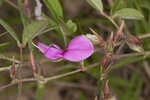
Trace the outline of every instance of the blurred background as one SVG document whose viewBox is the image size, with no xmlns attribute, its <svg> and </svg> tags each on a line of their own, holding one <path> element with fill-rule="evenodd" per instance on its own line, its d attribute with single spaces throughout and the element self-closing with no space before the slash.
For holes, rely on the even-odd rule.
<svg viewBox="0 0 150 100">
<path fill-rule="evenodd" d="M 50 81 L 46 85 L 41 85 L 35 81 L 33 82 L 23 82 L 22 89 L 22 94 L 20 100 L 94 100 L 98 92 L 97 84 L 100 64 L 96 67 L 92 68 L 87 71 L 77 73 L 65 77 Z M 108 75 L 109 84 L 112 94 L 118 99 L 110 99 L 113 100 L 150 100 L 150 66 L 149 68 L 150 61 L 149 57 L 138 56 L 134 57 L 126 57 L 115 61 L 115 63 L 111 66 L 112 68 L 111 72 Z M 117 31 L 111 22 L 100 14 L 100 13 L 89 5 L 86 0 L 59 0 L 63 10 L 63 21 L 66 23 L 72 23 L 68 25 L 70 25 L 73 32 L 66 34 L 67 38 L 67 43 L 74 37 L 78 35 L 83 34 L 91 33 L 89 27 L 95 29 L 106 41 L 111 32 L 115 32 Z M 150 32 L 150 0 L 102 0 L 104 9 L 104 12 L 111 16 L 116 11 L 122 8 L 133 8 L 138 10 L 144 15 L 144 19 L 140 20 L 125 20 L 126 26 L 125 30 L 137 36 L 148 33 Z M 7 22 L 16 32 L 20 39 L 22 37 L 23 27 L 23 23 L 19 13 L 25 12 L 28 22 L 37 18 L 34 15 L 34 9 L 36 5 L 36 0 L 29 0 L 28 8 L 30 12 L 29 13 L 27 8 L 26 11 L 19 10 L 18 1 L 16 0 L 0 0 L 0 18 Z M 69 72 L 80 68 L 78 63 L 68 62 L 70 61 L 53 62 L 46 58 L 42 53 L 35 49 L 34 55 L 36 56 L 35 62 L 38 68 L 42 69 L 42 74 L 44 77 L 48 77 L 57 75 Z M 15 55 L 15 59 L 20 59 L 20 52 L 15 40 L 12 37 L 5 29 L 1 24 L 0 26 L 0 68 L 8 67 L 8 66 L 12 65 L 12 61 L 10 59 L 6 59 L 6 57 L 11 58 Z M 8 86 L 7 88 L 1 89 L 1 87 L 5 86 L 11 82 L 10 72 L 9 70 L 1 71 L 0 69 L 0 100 L 17 100 L 18 90 L 16 85 Z M 46 32 L 33 40 L 34 42 L 41 41 L 47 44 L 54 43 L 58 44 L 61 48 L 65 49 L 65 45 L 61 31 L 53 30 Z M 26 64 L 21 68 L 22 72 L 18 74 L 16 70 L 15 76 L 21 75 L 22 79 L 25 78 L 30 78 L 34 77 L 32 69 L 30 62 L 30 51 L 27 46 L 23 50 L 23 59 Z M 104 55 L 104 51 L 98 46 L 95 46 L 96 52 L 89 58 L 84 61 L 85 66 L 87 66 L 101 61 L 101 59 Z M 42 7 L 42 11 L 45 15 L 51 17 L 52 15 L 50 11 L 43 0 L 41 0 Z M 150 50 L 150 38 L 145 38 L 141 40 L 145 51 Z M 121 49 L 121 54 L 134 53 L 127 45 L 124 45 L 123 49 Z"/>
</svg>

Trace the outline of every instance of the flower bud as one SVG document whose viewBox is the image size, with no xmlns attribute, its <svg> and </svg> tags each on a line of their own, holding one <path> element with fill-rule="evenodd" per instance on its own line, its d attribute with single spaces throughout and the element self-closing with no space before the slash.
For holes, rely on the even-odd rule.
<svg viewBox="0 0 150 100">
<path fill-rule="evenodd" d="M 99 42 L 98 38 L 94 35 L 90 34 L 86 34 L 86 37 L 94 44 L 99 44 Z"/>
<path fill-rule="evenodd" d="M 111 62 L 111 59 L 109 55 L 107 55 L 103 57 L 101 61 L 101 64 L 103 68 L 105 68 L 109 66 Z"/>
<path fill-rule="evenodd" d="M 40 0 L 35 0 L 36 2 L 36 6 L 34 10 L 34 13 L 37 20 L 42 20 L 43 19 L 42 14 L 42 2 L 41 4 Z"/>
<path fill-rule="evenodd" d="M 130 38 L 135 44 L 141 45 L 143 43 L 141 41 L 138 37 L 131 35 Z"/>
<path fill-rule="evenodd" d="M 90 29 L 95 36 L 96 36 L 98 40 L 100 45 L 103 47 L 105 46 L 105 42 L 101 36 L 96 32 L 92 29 L 90 27 Z"/>
<path fill-rule="evenodd" d="M 114 37 L 114 41 L 116 41 L 120 39 L 122 35 L 122 31 L 124 26 L 124 22 L 123 20 L 117 32 Z"/>
</svg>

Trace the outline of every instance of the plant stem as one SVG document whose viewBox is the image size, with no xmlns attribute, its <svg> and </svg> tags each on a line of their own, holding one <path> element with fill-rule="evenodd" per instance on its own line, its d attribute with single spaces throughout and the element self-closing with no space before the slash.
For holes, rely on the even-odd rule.
<svg viewBox="0 0 150 100">
<path fill-rule="evenodd" d="M 18 76 L 19 80 L 21 80 L 22 76 L 21 78 L 22 70 L 21 69 L 23 65 L 22 66 L 23 62 L 23 56 L 22 47 L 20 45 L 20 62 L 21 60 L 20 67 L 18 69 Z M 20 81 L 18 83 L 18 93 L 17 100 L 20 100 L 22 89 L 22 82 Z"/>
<path fill-rule="evenodd" d="M 112 18 L 102 11 L 100 11 L 101 14 L 109 20 L 111 21 L 114 26 L 118 29 L 119 29 L 119 26 L 117 24 Z"/>
<path fill-rule="evenodd" d="M 44 77 L 45 82 L 52 81 L 50 80 L 55 80 L 59 78 L 62 78 L 66 76 L 72 75 L 76 73 L 84 71 L 82 69 L 78 69 L 76 70 L 62 74 L 49 77 L 45 78 Z M 39 81 L 39 79 L 35 78 L 27 78 L 19 80 L 17 82 L 8 84 L 4 86 L 0 87 L 0 91 L 1 91 L 10 86 L 12 86 L 19 83 L 20 82 L 30 82 Z M 95 63 L 86 67 L 88 68 L 86 70 L 93 68 L 99 65 L 100 63 L 101 62 L 96 62 L 98 63 Z"/>
<path fill-rule="evenodd" d="M 150 37 L 150 33 L 145 34 L 141 33 L 144 35 L 137 36 L 141 39 Z"/>
</svg>

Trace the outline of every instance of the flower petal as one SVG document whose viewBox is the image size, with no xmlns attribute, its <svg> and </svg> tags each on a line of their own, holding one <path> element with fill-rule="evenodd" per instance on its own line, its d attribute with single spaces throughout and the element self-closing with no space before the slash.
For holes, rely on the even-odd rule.
<svg viewBox="0 0 150 100">
<path fill-rule="evenodd" d="M 48 46 L 44 44 L 39 42 L 38 45 L 39 48 L 42 53 L 44 53 L 44 55 L 48 58 L 52 60 L 54 60 L 58 59 L 62 57 L 62 54 L 63 52 L 58 45 L 54 44 L 52 44 Z"/>
<path fill-rule="evenodd" d="M 63 55 L 64 59 L 75 62 L 78 62 L 83 60 L 89 57 L 94 52 L 94 48 L 91 42 L 89 42 L 91 41 L 87 39 L 84 35 L 79 35 L 81 36 L 78 36 L 71 40 L 67 47 L 68 48 L 64 51 Z"/>
<path fill-rule="evenodd" d="M 37 45 L 40 50 L 42 53 L 46 52 L 49 47 L 49 46 L 46 45 L 40 42 L 38 42 Z"/>
</svg>

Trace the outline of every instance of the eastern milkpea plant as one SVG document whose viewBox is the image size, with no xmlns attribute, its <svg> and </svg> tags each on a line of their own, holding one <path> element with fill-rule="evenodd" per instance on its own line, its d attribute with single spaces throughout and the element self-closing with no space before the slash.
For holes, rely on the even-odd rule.
<svg viewBox="0 0 150 100">
<path fill-rule="evenodd" d="M 12 80 L 8 85 L 0 87 L 0 91 L 1 91 L 15 84 L 18 84 L 18 95 L 17 99 L 21 100 L 20 98 L 22 94 L 24 82 L 30 82 L 37 81 L 37 89 L 36 100 L 42 100 L 44 87 L 47 82 L 77 73 L 82 72 L 86 72 L 92 69 L 96 69 L 97 87 L 97 95 L 94 95 L 93 100 L 123 100 L 125 99 L 119 99 L 123 96 L 118 96 L 117 93 L 112 91 L 112 87 L 109 83 L 112 78 L 109 78 L 109 74 L 113 69 L 126 64 L 140 60 L 145 59 L 149 56 L 150 52 L 148 51 L 144 51 L 142 43 L 140 39 L 150 36 L 150 34 L 146 34 L 138 36 L 136 36 L 129 31 L 127 24 L 128 20 L 137 20 L 142 21 L 146 24 L 145 19 L 141 11 L 131 7 L 125 7 L 121 5 L 119 0 L 114 0 L 114 2 L 109 2 L 110 10 L 110 14 L 107 14 L 104 9 L 105 8 L 104 3 L 100 0 L 85 0 L 100 16 L 97 20 L 101 20 L 101 17 L 109 23 L 108 26 L 102 26 L 110 34 L 104 38 L 101 33 L 96 31 L 95 27 L 91 28 L 92 26 L 84 26 L 90 30 L 90 34 L 86 32 L 83 33 L 82 27 L 79 26 L 74 22 L 70 19 L 66 21 L 63 11 L 62 6 L 58 0 L 45 0 L 41 3 L 42 0 L 35 0 L 36 5 L 33 13 L 30 6 L 30 0 L 17 0 L 18 2 L 16 6 L 11 0 L 8 0 L 7 3 L 14 7 L 20 14 L 21 20 L 23 24 L 22 38 L 20 39 L 15 31 L 4 19 L 0 19 L 0 23 L 7 32 L 4 33 L 9 33 L 16 42 L 17 45 L 20 50 L 20 60 L 15 59 L 14 54 L 12 59 L 0 53 L 0 57 L 13 63 L 8 67 L 1 67 L 0 71 L 10 70 L 10 76 Z M 60 62 L 72 63 L 76 65 L 79 64 L 79 67 L 75 70 L 60 74 L 48 77 L 44 77 L 43 70 L 45 68 L 40 65 L 38 61 L 39 57 L 48 60 L 48 62 L 53 62 L 57 64 Z M 24 66 L 31 66 L 33 77 L 29 78 L 22 78 L 22 71 Z M 121 54 L 122 49 L 126 46 L 137 53 Z M 55 35 L 49 38 L 48 42 L 52 42 L 47 45 L 46 41 L 49 31 Z M 44 13 L 43 6 L 46 6 L 48 11 L 49 11 L 50 15 Z M 24 53 L 27 48 L 29 51 L 29 59 L 27 59 L 25 53 Z M 52 43 L 54 37 L 58 41 L 62 42 L 57 44 Z M 93 59 L 95 55 L 100 57 L 99 59 L 95 58 L 97 62 Z M 121 63 L 118 60 L 122 58 L 126 58 Z M 126 100 L 137 100 L 131 98 Z M 137 31 L 138 29 L 138 25 L 136 25 Z M 126 3 L 123 0 L 122 3 Z M 95 23 L 103 22 L 99 21 Z M 99 54 L 101 52 L 103 56 Z M 128 60 L 133 59 L 130 61 Z M 30 64 L 27 63 L 30 62 Z"/>
</svg>

